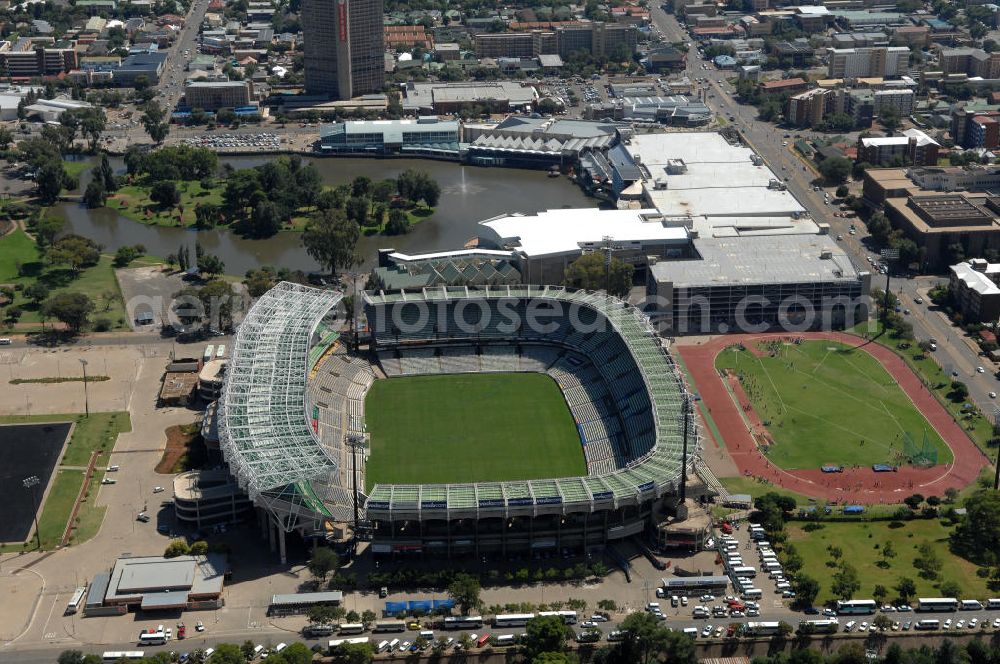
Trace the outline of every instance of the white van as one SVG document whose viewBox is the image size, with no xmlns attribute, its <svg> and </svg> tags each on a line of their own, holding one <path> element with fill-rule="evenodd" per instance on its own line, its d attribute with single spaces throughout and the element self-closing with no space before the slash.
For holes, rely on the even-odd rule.
<svg viewBox="0 0 1000 664">
<path fill-rule="evenodd" d="M 0 345 L 11 345 L 12 341 L 10 338 L 0 338 Z"/>
<path fill-rule="evenodd" d="M 960 610 L 983 610 L 983 604 L 977 600 L 961 600 L 960 605 Z"/>
<path fill-rule="evenodd" d="M 698 629 L 693 627 L 688 627 L 681 630 L 684 634 L 689 636 L 692 638 L 697 638 L 698 634 Z"/>
<path fill-rule="evenodd" d="M 423 630 L 419 632 L 419 637 L 426 639 L 428 641 L 434 641 L 434 632 L 430 630 Z"/>
<path fill-rule="evenodd" d="M 260 657 L 264 650 L 264 649 L 263 645 L 257 645 L 253 650 L 253 658 L 255 659 Z"/>
<path fill-rule="evenodd" d="M 208 660 L 212 655 L 215 651 L 214 648 L 210 647 L 204 651 L 203 656 L 205 660 Z"/>
<path fill-rule="evenodd" d="M 995 609 L 1000 609 L 1000 598 L 992 598 L 987 600 L 987 608 L 992 610 Z"/>
<path fill-rule="evenodd" d="M 285 649 L 288 645 L 285 643 L 280 643 L 275 647 L 274 652 L 278 653 Z"/>
<path fill-rule="evenodd" d="M 378 645 L 375 652 L 384 652 L 388 649 L 389 645 L 389 641 L 383 640 Z"/>
<path fill-rule="evenodd" d="M 496 642 L 498 646 L 507 646 L 514 645 L 516 640 L 515 635 L 511 634 L 505 634 L 496 636 Z"/>
<path fill-rule="evenodd" d="M 766 562 L 762 564 L 762 569 L 768 572 L 778 571 L 782 569 L 781 565 L 777 562 Z"/>
<path fill-rule="evenodd" d="M 389 652 L 393 652 L 399 647 L 400 641 L 399 639 L 394 639 L 389 643 L 388 650 Z"/>
<path fill-rule="evenodd" d="M 745 599 L 762 599 L 763 595 L 762 589 L 754 588 L 747 588 L 742 593 L 742 597 Z"/>
</svg>

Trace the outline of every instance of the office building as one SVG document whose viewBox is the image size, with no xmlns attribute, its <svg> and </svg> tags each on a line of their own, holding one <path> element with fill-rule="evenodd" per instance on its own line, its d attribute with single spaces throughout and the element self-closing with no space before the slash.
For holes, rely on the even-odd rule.
<svg viewBox="0 0 1000 664">
<path fill-rule="evenodd" d="M 1000 52 L 989 53 L 977 48 L 963 47 L 964 48 L 941 49 L 940 54 L 940 67 L 942 72 L 946 74 L 966 74 L 972 77 L 980 77 L 986 79 L 995 79 L 1000 78 Z"/>
<path fill-rule="evenodd" d="M 22 38 L 13 43 L 8 41 L 0 44 L 0 72 L 11 78 L 28 78 L 42 76 L 54 76 L 68 72 L 78 67 L 77 52 L 72 44 L 66 43 L 55 44 L 51 38 Z"/>
<path fill-rule="evenodd" d="M 585 52 L 596 57 L 611 56 L 623 52 L 629 54 L 635 53 L 638 41 L 638 32 L 635 26 L 600 22 L 580 22 L 576 23 L 555 24 L 553 29 L 548 29 L 499 33 L 480 33 L 474 36 L 475 51 L 478 57 L 511 57 L 530 58 L 545 54 L 556 54 L 565 59 L 578 52 Z"/>
<path fill-rule="evenodd" d="M 214 111 L 224 108 L 238 108 L 248 106 L 253 100 L 252 83 L 248 81 L 196 81 L 185 84 L 185 104 L 191 109 L 197 108 L 207 111 Z"/>
<path fill-rule="evenodd" d="M 383 154 L 419 154 L 457 158 L 459 153 L 460 128 L 458 121 L 440 121 L 434 116 L 416 119 L 363 121 L 349 121 L 323 125 L 320 131 L 320 150 L 325 153 Z"/>
<path fill-rule="evenodd" d="M 827 113 L 830 102 L 836 95 L 834 91 L 821 88 L 814 88 L 790 97 L 787 104 L 786 118 L 789 123 L 798 126 L 812 126 L 822 122 Z"/>
<path fill-rule="evenodd" d="M 303 0 L 301 16 L 304 41 L 305 87 L 308 94 L 320 94 L 343 100 L 366 94 L 382 92 L 385 73 L 383 15 L 383 0 Z"/>
<path fill-rule="evenodd" d="M 910 50 L 906 47 L 869 47 L 840 49 L 832 48 L 827 50 L 828 58 L 828 77 L 835 78 L 883 77 L 887 78 L 903 76 L 908 73 Z"/>
</svg>

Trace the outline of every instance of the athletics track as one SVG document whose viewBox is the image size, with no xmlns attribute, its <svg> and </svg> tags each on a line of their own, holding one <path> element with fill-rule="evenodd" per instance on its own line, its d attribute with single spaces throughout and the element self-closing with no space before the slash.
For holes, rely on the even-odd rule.
<svg viewBox="0 0 1000 664">
<path fill-rule="evenodd" d="M 715 442 L 728 452 L 742 475 L 758 478 L 801 494 L 833 502 L 858 504 L 901 503 L 903 498 L 914 493 L 942 496 L 947 488 L 961 489 L 976 480 L 980 471 L 989 461 L 901 358 L 887 348 L 853 335 L 835 332 L 806 333 L 742 334 L 720 336 L 698 345 L 674 344 L 673 350 L 680 353 L 702 400 L 723 439 Z M 881 363 L 950 448 L 954 457 L 953 463 L 925 468 L 902 466 L 895 472 L 874 473 L 870 467 L 846 468 L 840 473 L 824 473 L 819 469 L 785 470 L 774 465 L 759 451 L 751 432 L 765 430 L 754 408 L 749 408 L 743 414 L 715 367 L 716 356 L 726 347 L 741 343 L 749 347 L 757 341 L 793 338 L 811 340 L 826 339 L 840 342 L 867 352 Z M 740 401 L 747 400 L 741 389 L 735 394 Z M 712 436 L 710 427 L 703 428 Z"/>
</svg>

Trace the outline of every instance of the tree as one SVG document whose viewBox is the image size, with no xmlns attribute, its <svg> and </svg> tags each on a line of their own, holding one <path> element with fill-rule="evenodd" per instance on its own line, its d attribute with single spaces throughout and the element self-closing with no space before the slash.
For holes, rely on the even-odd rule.
<svg viewBox="0 0 1000 664">
<path fill-rule="evenodd" d="M 74 272 L 78 272 L 83 268 L 92 266 L 97 264 L 100 258 L 100 247 L 90 239 L 74 234 L 61 237 L 51 246 L 46 254 L 47 261 L 53 265 L 66 264 L 70 265 Z"/>
<path fill-rule="evenodd" d="M 181 196 L 174 181 L 170 180 L 162 180 L 154 183 L 150 190 L 149 196 L 152 201 L 166 208 L 172 208 L 180 204 Z"/>
<path fill-rule="evenodd" d="M 88 185 L 85 191 L 83 199 L 86 206 L 91 209 L 103 207 L 106 205 L 107 195 L 102 179 L 95 177 Z"/>
<path fill-rule="evenodd" d="M 224 273 L 225 269 L 225 263 L 220 257 L 214 254 L 205 254 L 197 259 L 197 266 L 200 272 L 210 276 Z"/>
<path fill-rule="evenodd" d="M 48 297 L 50 292 L 50 291 L 47 285 L 40 281 L 36 281 L 26 286 L 23 291 L 24 296 L 36 305 L 38 305 Z"/>
<path fill-rule="evenodd" d="M 820 584 L 816 579 L 804 574 L 800 574 L 795 577 L 794 586 L 797 603 L 805 607 L 812 606 L 820 590 Z"/>
<path fill-rule="evenodd" d="M 388 221 L 385 227 L 385 233 L 388 235 L 398 235 L 407 233 L 409 230 L 409 219 L 405 212 L 398 208 L 390 209 Z"/>
<path fill-rule="evenodd" d="M 360 226 L 367 226 L 369 222 L 370 199 L 362 197 L 352 197 L 347 200 L 344 212 L 348 218 Z"/>
<path fill-rule="evenodd" d="M 916 510 L 919 506 L 924 500 L 924 496 L 918 493 L 909 496 L 902 501 L 911 509 Z"/>
<path fill-rule="evenodd" d="M 951 536 L 951 543 L 955 550 L 965 557 L 981 565 L 996 566 L 1000 561 L 1000 512 L 1000 493 L 989 489 L 980 489 L 965 500 L 966 514 L 962 516 Z"/>
<path fill-rule="evenodd" d="M 186 541 L 182 539 L 175 539 L 169 544 L 163 554 L 165 558 L 171 558 L 181 556 L 189 555 L 190 551 L 190 548 Z"/>
<path fill-rule="evenodd" d="M 78 333 L 89 321 L 89 317 L 95 308 L 91 299 L 86 294 L 75 292 L 64 292 L 56 295 L 45 301 L 41 308 L 42 313 L 48 318 L 54 318 L 65 324 L 71 332 Z"/>
<path fill-rule="evenodd" d="M 240 647 L 234 644 L 228 643 L 219 643 L 216 647 L 210 658 L 207 660 L 208 664 L 245 664 L 245 660 Z"/>
<path fill-rule="evenodd" d="M 565 648 L 567 635 L 567 627 L 560 616 L 539 616 L 527 621 L 524 644 L 526 654 L 530 660 L 541 653 L 546 652 L 560 652 Z"/>
<path fill-rule="evenodd" d="M 218 205 L 210 203 L 197 203 L 195 207 L 195 223 L 198 228 L 211 228 L 221 217 L 221 209 Z"/>
<path fill-rule="evenodd" d="M 915 582 L 910 577 L 902 577 L 894 587 L 903 603 L 910 601 L 908 600 L 916 594 L 917 590 Z"/>
<path fill-rule="evenodd" d="M 66 172 L 61 161 L 50 160 L 46 162 L 39 170 L 36 176 L 37 191 L 41 203 L 48 206 L 55 203 L 63 189 L 71 187 L 73 182 Z"/>
<path fill-rule="evenodd" d="M 891 224 L 886 215 L 880 212 L 877 212 L 870 217 L 867 224 L 868 230 L 874 240 L 879 244 L 884 244 L 887 242 L 892 230 Z"/>
<path fill-rule="evenodd" d="M 13 142 L 14 139 L 13 134 L 8 128 L 4 127 L 0 127 L 0 150 L 7 150 Z"/>
<path fill-rule="evenodd" d="M 249 662 L 253 660 L 255 656 L 255 643 L 250 640 L 245 640 L 243 644 L 239 647 L 242 653 L 246 662 Z"/>
<path fill-rule="evenodd" d="M 694 647 L 694 640 L 680 632 L 673 632 L 664 627 L 650 614 L 643 612 L 629 614 L 621 623 L 619 629 L 623 634 L 623 639 L 608 650 L 605 664 L 652 664 L 665 661 L 675 664 L 695 664 L 697 660 Z"/>
<path fill-rule="evenodd" d="M 197 540 L 190 545 L 189 555 L 198 556 L 207 555 L 209 549 L 207 541 L 203 540 Z"/>
<path fill-rule="evenodd" d="M 281 228 L 281 216 L 276 205 L 272 202 L 268 201 L 264 201 L 257 204 L 254 208 L 250 218 L 249 229 L 252 236 L 260 238 L 270 237 L 276 234 Z"/>
<path fill-rule="evenodd" d="M 611 295 L 622 297 L 626 296 L 631 288 L 634 271 L 634 266 L 624 262 L 613 256 L 610 261 L 606 262 L 604 253 L 594 252 L 582 256 L 573 262 L 566 270 L 564 276 L 564 285 L 585 290 L 605 290 Z"/>
<path fill-rule="evenodd" d="M 873 599 L 879 604 L 883 603 L 888 595 L 888 589 L 884 585 L 880 584 L 875 584 L 872 595 Z"/>
<path fill-rule="evenodd" d="M 478 578 L 464 573 L 457 573 L 449 585 L 447 591 L 450 597 L 458 604 L 463 615 L 468 615 L 470 611 L 479 606 L 480 602 L 480 595 L 481 587 Z"/>
<path fill-rule="evenodd" d="M 334 622 L 333 611 L 333 607 L 322 605 L 310 607 L 307 613 L 307 619 L 310 624 L 324 625 L 328 625 Z"/>
<path fill-rule="evenodd" d="M 835 184 L 844 183 L 851 172 L 852 165 L 850 160 L 845 157 L 828 157 L 819 163 L 819 170 L 821 174 L 827 182 Z"/>
<path fill-rule="evenodd" d="M 360 233 L 358 225 L 347 218 L 341 210 L 325 210 L 314 214 L 309 220 L 302 234 L 302 240 L 308 254 L 324 267 L 329 268 L 332 274 L 336 275 L 339 268 L 352 266 L 357 260 L 355 249 Z"/>
<path fill-rule="evenodd" d="M 372 643 L 361 643 L 359 644 L 345 644 L 338 646 L 331 651 L 332 664 L 371 664 L 374 656 Z"/>
<path fill-rule="evenodd" d="M 861 585 L 856 569 L 851 565 L 847 563 L 842 563 L 838 571 L 833 575 L 831 589 L 834 595 L 844 600 L 850 600 L 859 589 Z"/>
<path fill-rule="evenodd" d="M 879 121 L 888 132 L 890 135 L 901 125 L 901 119 L 899 109 L 891 105 L 883 108 L 879 116 Z"/>
<path fill-rule="evenodd" d="M 361 622 L 366 626 L 370 625 L 374 623 L 377 617 L 373 611 L 369 610 L 365 610 L 361 615 Z"/>
<path fill-rule="evenodd" d="M 961 598 L 963 593 L 960 585 L 951 579 L 940 584 L 939 590 L 942 596 L 949 597 Z"/>
<path fill-rule="evenodd" d="M 918 547 L 918 556 L 914 559 L 913 566 L 920 571 L 922 577 L 929 579 L 935 579 L 941 571 L 943 564 L 933 547 L 929 542 L 925 542 Z"/>
<path fill-rule="evenodd" d="M 146 132 L 155 143 L 159 144 L 163 142 L 169 132 L 169 124 L 165 121 L 166 113 L 157 101 L 150 101 L 145 104 L 141 118 L 141 122 Z"/>
<path fill-rule="evenodd" d="M 118 188 L 118 182 L 113 169 L 110 164 L 108 157 L 106 153 L 102 153 L 101 158 L 101 162 L 98 170 L 94 174 L 96 179 L 98 172 L 99 172 L 106 192 L 115 192 Z"/>
<path fill-rule="evenodd" d="M 875 628 L 881 631 L 885 631 L 891 628 L 893 621 L 887 615 L 883 613 L 878 613 L 873 620 L 873 624 Z"/>
<path fill-rule="evenodd" d="M 531 664 L 571 664 L 569 657 L 565 653 L 559 652 L 542 652 L 536 656 L 531 660 Z"/>
<path fill-rule="evenodd" d="M 45 248 L 51 246 L 54 242 L 57 236 L 63 229 L 65 221 L 62 217 L 53 215 L 46 215 L 39 218 L 35 225 L 34 232 L 40 248 Z"/>
<path fill-rule="evenodd" d="M 308 562 L 307 566 L 311 574 L 323 582 L 330 572 L 338 568 L 340 564 L 339 558 L 335 552 L 327 547 L 318 547 L 311 558 Z"/>
<path fill-rule="evenodd" d="M 65 650 L 60 653 L 57 660 L 57 664 L 83 664 L 84 660 L 84 653 L 79 650 Z"/>
</svg>

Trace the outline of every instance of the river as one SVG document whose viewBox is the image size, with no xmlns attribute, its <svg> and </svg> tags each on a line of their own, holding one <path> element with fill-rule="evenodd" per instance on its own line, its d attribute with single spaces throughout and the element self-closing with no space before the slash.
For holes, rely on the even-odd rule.
<svg viewBox="0 0 1000 664">
<path fill-rule="evenodd" d="M 596 207 L 598 202 L 585 196 L 579 188 L 566 177 L 550 178 L 545 171 L 477 167 L 442 161 L 405 159 L 393 160 L 351 158 L 324 158 L 305 161 L 316 164 L 325 184 L 335 185 L 365 174 L 374 180 L 395 177 L 407 167 L 425 171 L 440 184 L 442 194 L 435 214 L 413 227 L 406 236 L 362 236 L 357 246 L 365 270 L 375 264 L 377 249 L 391 247 L 403 252 L 414 253 L 460 249 L 467 240 L 481 234 L 478 222 L 503 213 L 534 213 L 542 210 L 569 207 Z M 62 203 L 58 207 L 67 220 L 67 230 L 92 239 L 112 252 L 125 245 L 143 244 L 150 255 L 163 256 L 175 253 L 183 243 L 193 247 L 196 237 L 208 252 L 219 255 L 225 263 L 227 273 L 240 275 L 251 269 L 265 265 L 310 271 L 319 268 L 302 247 L 299 233 L 286 231 L 265 240 L 244 239 L 225 229 L 196 230 L 143 225 L 107 208 L 90 210 L 80 204 Z M 261 164 L 264 158 L 241 157 L 219 160 L 238 169 Z M 115 167 L 121 169 L 121 160 L 113 161 Z M 81 187 L 85 187 L 89 176 L 85 174 Z"/>
</svg>

